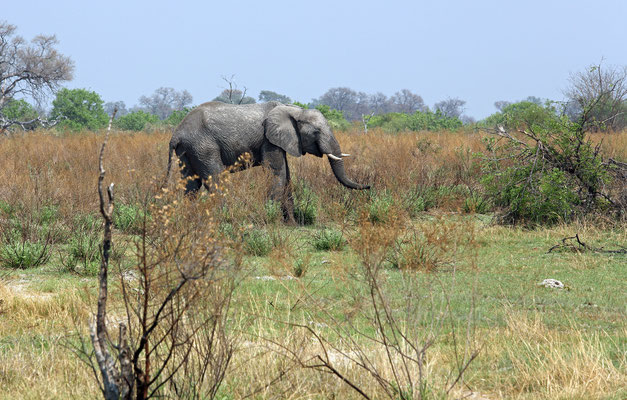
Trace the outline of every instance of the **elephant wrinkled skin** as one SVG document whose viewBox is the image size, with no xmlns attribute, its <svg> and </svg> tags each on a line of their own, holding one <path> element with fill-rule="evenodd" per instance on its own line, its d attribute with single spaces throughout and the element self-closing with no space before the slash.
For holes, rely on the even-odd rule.
<svg viewBox="0 0 627 400">
<path fill-rule="evenodd" d="M 335 176 L 340 183 L 351 189 L 368 189 L 370 186 L 355 183 L 346 176 L 343 159 L 347 154 L 342 153 L 339 145 L 322 113 L 314 109 L 305 109 L 295 106 L 272 102 L 257 104 L 235 105 L 218 102 L 208 102 L 197 107 L 188 114 L 174 131 L 169 147 L 168 178 L 171 172 L 174 151 L 181 162 L 183 178 L 193 178 L 188 181 L 187 192 L 197 192 L 210 176 L 216 176 L 227 167 L 235 164 L 240 156 L 246 153 L 250 153 L 252 166 L 267 165 L 273 172 L 275 180 L 271 193 L 272 198 L 281 202 L 284 218 L 288 221 L 293 221 L 293 199 L 290 186 L 290 176 L 286 153 L 297 158 L 307 153 L 320 157 L 326 154 Z"/>
</svg>

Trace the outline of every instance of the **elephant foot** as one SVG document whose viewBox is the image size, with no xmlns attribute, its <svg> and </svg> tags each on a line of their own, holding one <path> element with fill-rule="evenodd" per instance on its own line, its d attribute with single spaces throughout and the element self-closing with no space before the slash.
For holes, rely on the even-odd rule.
<svg viewBox="0 0 627 400">
<path fill-rule="evenodd" d="M 187 195 L 195 195 L 199 190 L 202 186 L 202 180 L 199 178 L 195 179 L 190 179 L 188 180 L 186 185 L 185 192 Z"/>
</svg>

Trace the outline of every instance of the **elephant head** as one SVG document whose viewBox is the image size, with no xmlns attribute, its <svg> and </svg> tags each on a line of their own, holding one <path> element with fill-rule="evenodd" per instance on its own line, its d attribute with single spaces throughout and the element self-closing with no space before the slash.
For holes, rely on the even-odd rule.
<svg viewBox="0 0 627 400">
<path fill-rule="evenodd" d="M 355 189 L 369 189 L 370 186 L 356 183 L 349 179 L 346 175 L 343 158 L 349 155 L 341 152 L 339 144 L 334 136 L 328 123 L 320 111 L 315 109 L 305 109 L 295 106 L 280 105 L 270 111 L 264 124 L 266 129 L 265 134 L 270 143 L 281 148 L 292 156 L 298 157 L 308 153 L 320 157 L 326 154 L 335 176 L 339 182 L 348 188 Z"/>
</svg>

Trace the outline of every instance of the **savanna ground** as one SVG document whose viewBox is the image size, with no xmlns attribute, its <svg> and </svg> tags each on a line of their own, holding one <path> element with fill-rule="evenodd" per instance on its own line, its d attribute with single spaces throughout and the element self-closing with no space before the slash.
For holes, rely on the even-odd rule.
<svg viewBox="0 0 627 400">
<path fill-rule="evenodd" d="M 278 206 L 265 198 L 271 180 L 265 170 L 257 168 L 227 176 L 221 186 L 223 196 L 186 199 L 170 183 L 170 192 L 180 208 L 207 201 L 206 225 L 217 240 L 228 244 L 225 259 L 241 261 L 227 328 L 236 350 L 217 398 L 361 398 L 357 391 L 337 376 L 341 375 L 372 398 L 384 398 L 391 389 L 380 382 L 394 382 L 405 398 L 421 395 L 425 398 L 618 399 L 627 398 L 627 257 L 621 254 L 549 248 L 576 234 L 591 247 L 615 249 L 627 244 L 625 224 L 604 217 L 536 229 L 494 225 L 489 200 L 481 197 L 480 169 L 473 154 L 483 151 L 480 132 L 405 133 L 401 134 L 342 132 L 336 134 L 344 152 L 354 154 L 347 162 L 348 176 L 358 182 L 371 183 L 373 191 L 351 192 L 337 184 L 326 161 L 310 156 L 289 159 L 295 189 L 297 216 L 303 226 L 282 225 Z M 97 398 L 100 394 L 92 372 L 71 350 L 81 336 L 88 339 L 88 322 L 95 310 L 99 245 L 102 235 L 96 188 L 98 153 L 103 134 L 66 134 L 58 136 L 37 132 L 0 139 L 0 259 L 0 398 Z M 115 182 L 116 203 L 113 266 L 124 273 L 132 270 L 136 259 L 133 249 L 144 222 L 156 218 L 149 204 L 164 193 L 158 189 L 165 172 L 169 133 L 112 133 L 105 156 L 106 182 Z M 627 160 L 627 132 L 599 136 L 606 155 L 622 161 Z M 422 355 L 422 371 L 399 355 L 413 353 L 410 344 L 431 344 Z M 396 328 L 382 334 L 377 323 L 384 302 Z M 407 338 L 391 356 L 383 338 L 402 332 Z M 115 285 L 111 295 L 112 320 L 123 309 Z M 537 285 L 548 277 L 564 282 L 564 290 Z M 335 375 L 315 361 L 324 360 L 339 372 Z M 373 303 L 373 290 L 381 294 Z"/>
</svg>

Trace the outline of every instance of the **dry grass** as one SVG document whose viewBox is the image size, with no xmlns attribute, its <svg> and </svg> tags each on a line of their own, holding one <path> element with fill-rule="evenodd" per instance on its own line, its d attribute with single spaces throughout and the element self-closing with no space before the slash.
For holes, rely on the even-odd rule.
<svg viewBox="0 0 627 400">
<path fill-rule="evenodd" d="M 344 152 L 354 155 L 346 160 L 348 175 L 356 181 L 370 183 L 377 192 L 386 191 L 398 202 L 416 188 L 463 185 L 472 188 L 476 187 L 479 171 L 472 154 L 483 149 L 481 141 L 484 134 L 471 132 L 423 132 L 392 135 L 374 131 L 365 136 L 357 131 L 337 132 L 337 137 Z M 56 136 L 44 131 L 0 139 L 0 159 L 4 161 L 0 173 L 0 201 L 36 208 L 44 204 L 58 205 L 61 218 L 66 219 L 76 214 L 92 213 L 96 210 L 97 196 L 94 190 L 98 151 L 103 137 L 99 134 L 68 134 Z M 107 171 L 109 180 L 116 183 L 117 201 L 126 204 L 140 201 L 154 186 L 154 178 L 161 179 L 165 174 L 169 133 L 118 133 L 111 136 L 107 164 L 113 166 Z M 347 199 L 342 188 L 334 178 L 326 161 L 310 156 L 290 159 L 293 179 L 304 181 L 320 198 L 320 203 L 325 204 L 321 222 L 329 222 L 335 219 L 338 208 L 354 205 L 366 197 L 366 193 Z M 269 184 L 269 174 L 261 168 L 255 168 L 235 175 L 231 203 L 237 203 L 238 207 L 230 207 L 227 212 L 232 219 L 256 215 L 264 203 Z M 594 135 L 593 140 L 602 140 L 607 155 L 624 162 L 627 158 L 627 132 L 609 135 Z M 437 204 L 441 208 L 458 211 L 463 197 Z"/>
<path fill-rule="evenodd" d="M 489 359 L 500 360 L 499 364 L 493 366 L 493 370 L 483 378 L 490 392 L 495 392 L 499 398 L 543 399 L 588 399 L 619 398 L 627 386 L 626 361 L 625 356 L 617 363 L 611 359 L 609 355 L 621 351 L 621 344 L 611 340 L 602 340 L 603 332 L 586 333 L 573 327 L 566 330 L 557 330 L 549 328 L 538 314 L 516 311 L 510 308 L 511 313 L 507 318 L 505 328 L 484 333 L 486 345 L 483 356 Z M 625 337 L 627 329 L 618 334 Z"/>
<path fill-rule="evenodd" d="M 20 205 L 30 210 L 37 210 L 46 205 L 58 206 L 58 215 L 61 220 L 70 222 L 76 215 L 94 214 L 98 207 L 97 193 L 95 189 L 99 147 L 103 139 L 102 135 L 80 134 L 57 137 L 43 132 L 33 134 L 0 139 L 0 158 L 4 166 L 0 170 L 0 201 L 13 205 Z M 126 204 L 137 202 L 151 186 L 151 178 L 164 176 L 167 162 L 167 134 L 120 134 L 112 136 L 110 142 L 111 150 L 108 165 L 116 166 L 108 169 L 108 179 L 116 183 L 117 202 Z"/>
<path fill-rule="evenodd" d="M 90 308 L 84 298 L 86 293 L 77 288 L 66 288 L 53 293 L 42 292 L 31 288 L 27 280 L 4 278 L 0 283 L 0 339 L 0 399 L 18 398 L 41 399 L 76 397 L 86 397 L 93 398 L 97 396 L 97 389 L 91 373 L 79 359 L 66 346 L 76 333 L 76 328 L 81 329 L 91 312 Z"/>
</svg>

